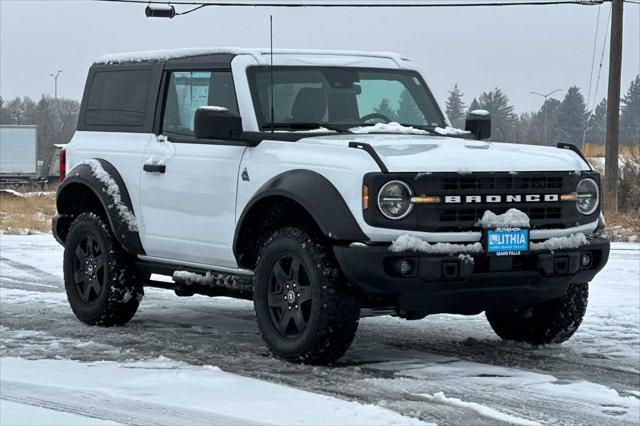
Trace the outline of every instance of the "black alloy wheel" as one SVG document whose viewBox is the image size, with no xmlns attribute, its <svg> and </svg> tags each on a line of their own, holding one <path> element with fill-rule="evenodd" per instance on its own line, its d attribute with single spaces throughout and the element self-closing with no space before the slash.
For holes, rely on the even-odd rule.
<svg viewBox="0 0 640 426">
<path fill-rule="evenodd" d="M 312 298 L 311 284 L 307 273 L 299 258 L 294 255 L 284 255 L 275 262 L 272 268 L 268 286 L 268 294 L 267 301 L 271 322 L 281 335 L 285 337 L 297 337 L 305 330 L 311 314 Z"/>
<path fill-rule="evenodd" d="M 86 304 L 90 304 L 99 298 L 104 289 L 107 279 L 105 265 L 105 257 L 104 252 L 97 240 L 93 235 L 86 235 L 79 240 L 74 252 L 74 285 L 81 300 Z"/>
</svg>

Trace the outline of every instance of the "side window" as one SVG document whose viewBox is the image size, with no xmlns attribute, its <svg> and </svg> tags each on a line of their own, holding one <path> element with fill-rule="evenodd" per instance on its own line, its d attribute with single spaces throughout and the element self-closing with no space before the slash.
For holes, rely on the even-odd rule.
<svg viewBox="0 0 640 426">
<path fill-rule="evenodd" d="M 219 106 L 224 107 L 237 114 L 238 108 L 231 72 L 225 71 L 181 71 L 171 73 L 168 84 L 163 112 L 162 132 L 188 136 L 193 136 L 195 112 L 200 106 Z"/>
<path fill-rule="evenodd" d="M 94 74 L 88 100 L 84 120 L 86 125 L 109 126 L 125 126 L 138 127 L 144 125 L 152 75 L 152 70 L 119 70 L 117 71 L 99 71 Z"/>
</svg>

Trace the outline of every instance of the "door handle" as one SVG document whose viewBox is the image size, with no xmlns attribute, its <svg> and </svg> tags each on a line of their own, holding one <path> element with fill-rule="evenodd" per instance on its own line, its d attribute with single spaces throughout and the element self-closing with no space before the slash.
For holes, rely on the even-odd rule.
<svg viewBox="0 0 640 426">
<path fill-rule="evenodd" d="M 146 172 L 151 173 L 165 173 L 166 169 L 166 165 L 156 164 L 144 164 L 142 169 Z"/>
</svg>

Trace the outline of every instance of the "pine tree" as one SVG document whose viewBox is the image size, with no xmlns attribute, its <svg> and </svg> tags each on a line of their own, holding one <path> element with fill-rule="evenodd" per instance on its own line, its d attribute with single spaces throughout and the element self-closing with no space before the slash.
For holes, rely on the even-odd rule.
<svg viewBox="0 0 640 426">
<path fill-rule="evenodd" d="M 561 102 L 554 98 L 548 98 L 534 117 L 533 138 L 535 144 L 545 145 L 545 140 L 547 145 L 555 145 L 558 141 L 558 132 L 557 117 Z"/>
<path fill-rule="evenodd" d="M 481 109 L 481 107 L 477 99 L 478 98 L 474 98 L 471 103 L 467 111 L 469 113 L 472 111 L 476 110 Z"/>
<path fill-rule="evenodd" d="M 580 145 L 582 141 L 588 115 L 585 100 L 578 87 L 573 86 L 568 89 L 567 93 L 560 106 L 557 113 L 558 141 Z"/>
<path fill-rule="evenodd" d="M 607 103 L 606 99 L 603 99 L 596 107 L 594 111 L 589 118 L 587 128 L 586 142 L 592 144 L 605 145 L 606 125 L 606 115 Z"/>
<path fill-rule="evenodd" d="M 623 97 L 622 101 L 620 125 L 621 141 L 626 144 L 640 143 L 640 75 L 638 75 L 631 83 L 626 95 Z"/>
<path fill-rule="evenodd" d="M 424 115 L 420 110 L 413 98 L 407 89 L 404 89 L 400 95 L 399 100 L 399 105 L 397 113 L 397 121 L 402 124 L 425 125 L 427 124 Z"/>
<path fill-rule="evenodd" d="M 492 140 L 503 141 L 510 141 L 514 130 L 514 126 L 517 120 L 517 117 L 514 112 L 514 108 L 509 103 L 509 99 L 499 88 L 495 88 L 493 91 L 482 93 L 478 100 L 479 109 L 487 110 L 490 113 L 492 122 Z M 473 109 L 478 109 L 472 105 Z"/>
<path fill-rule="evenodd" d="M 466 106 L 463 101 L 464 94 L 460 91 L 456 83 L 454 87 L 450 92 L 446 103 L 446 113 L 450 121 L 452 126 L 456 128 L 463 128 L 465 123 L 465 111 Z"/>
<path fill-rule="evenodd" d="M 397 121 L 397 115 L 391 106 L 390 101 L 385 96 L 381 101 L 378 107 L 374 108 L 374 113 L 381 114 L 388 118 L 392 121 Z"/>
</svg>

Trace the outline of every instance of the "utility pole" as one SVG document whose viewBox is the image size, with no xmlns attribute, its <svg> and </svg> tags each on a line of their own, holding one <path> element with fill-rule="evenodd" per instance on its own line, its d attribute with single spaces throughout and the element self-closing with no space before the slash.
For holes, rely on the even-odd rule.
<svg viewBox="0 0 640 426">
<path fill-rule="evenodd" d="M 623 37 L 623 0 L 612 0 L 610 48 L 608 93 L 607 102 L 606 144 L 605 163 L 604 206 L 611 212 L 617 212 L 618 202 L 617 192 L 619 147 L 619 124 L 621 81 L 621 72 Z"/>
<path fill-rule="evenodd" d="M 58 98 L 57 91 L 57 83 L 60 73 L 62 73 L 62 70 L 58 70 L 58 72 L 54 75 L 55 74 L 50 74 L 50 75 L 54 80 L 54 98 L 56 99 Z"/>
<path fill-rule="evenodd" d="M 532 94 L 540 96 L 544 98 L 543 110 L 544 122 L 544 145 L 547 146 L 547 120 L 548 110 L 547 112 L 548 107 L 547 102 L 548 97 L 549 97 L 555 93 L 560 91 L 563 89 L 557 89 L 555 90 L 550 92 L 546 94 L 542 94 L 537 92 L 529 92 Z"/>
</svg>

